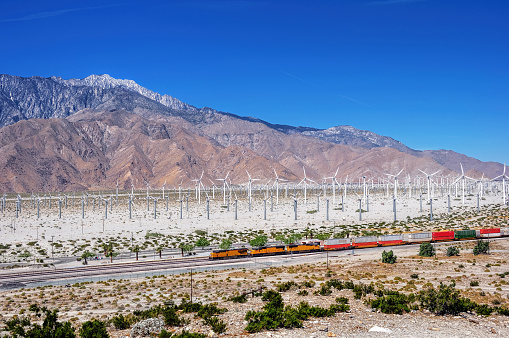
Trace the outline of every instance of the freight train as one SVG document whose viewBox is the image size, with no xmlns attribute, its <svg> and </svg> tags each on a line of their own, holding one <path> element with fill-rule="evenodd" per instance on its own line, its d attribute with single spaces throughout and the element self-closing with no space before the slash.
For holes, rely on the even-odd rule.
<svg viewBox="0 0 509 338">
<path fill-rule="evenodd" d="M 296 244 L 268 246 L 248 248 L 240 248 L 224 250 L 213 250 L 208 258 L 212 260 L 236 258 L 281 255 L 286 255 L 294 253 L 304 253 L 325 251 L 354 249 L 371 247 L 392 246 L 410 244 L 417 244 L 425 242 L 436 242 L 455 241 L 504 237 L 509 237 L 509 228 L 488 228 L 490 229 L 468 230 L 459 230 L 394 234 L 377 236 L 364 236 L 358 237 L 330 239 L 323 241 L 313 240 Z"/>
</svg>

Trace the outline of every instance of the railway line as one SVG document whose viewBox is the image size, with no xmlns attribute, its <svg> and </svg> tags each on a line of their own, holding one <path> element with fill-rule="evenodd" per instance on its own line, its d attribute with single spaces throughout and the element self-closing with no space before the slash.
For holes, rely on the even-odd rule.
<svg viewBox="0 0 509 338">
<path fill-rule="evenodd" d="M 262 257 L 248 257 L 220 260 L 211 260 L 207 257 L 200 257 L 158 260 L 137 262 L 115 263 L 104 265 L 99 265 L 78 267 L 59 269 L 50 269 L 42 271 L 7 272 L 0 273 L 0 290 L 5 289 L 11 289 L 24 287 L 36 283 L 46 283 L 51 284 L 51 282 L 80 280 L 101 277 L 125 275 L 125 277 L 139 275 L 145 272 L 169 271 L 173 270 L 178 271 L 211 267 L 216 267 L 219 269 L 238 264 L 264 264 L 266 260 L 287 261 L 290 259 L 301 258 L 300 262 L 309 262 L 314 259 L 318 258 L 320 259 L 325 258 L 326 254 L 331 258 L 338 258 L 342 256 L 350 255 L 355 252 L 356 255 L 363 252 L 368 252 L 388 250 L 388 247 L 371 247 L 361 249 L 333 251 L 326 251 L 302 253 L 297 253 L 290 255 L 264 256 Z M 408 244 L 390 248 L 396 250 L 412 247 L 417 247 L 421 244 Z M 441 242 L 433 244 L 437 246 L 449 245 L 455 242 Z M 507 240 L 509 237 L 491 238 L 490 241 Z M 463 243 L 478 241 L 477 240 L 464 240 Z"/>
</svg>

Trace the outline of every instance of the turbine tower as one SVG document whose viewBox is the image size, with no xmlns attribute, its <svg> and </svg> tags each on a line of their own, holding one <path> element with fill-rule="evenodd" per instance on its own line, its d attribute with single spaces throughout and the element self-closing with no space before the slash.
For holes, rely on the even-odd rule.
<svg viewBox="0 0 509 338">
<path fill-rule="evenodd" d="M 428 174 L 423 171 L 419 169 L 417 169 L 421 172 L 425 175 L 426 175 L 427 179 L 427 191 L 428 199 L 431 198 L 432 198 L 431 193 L 431 177 L 435 175 L 441 171 L 439 170 L 432 174 Z"/>
<path fill-rule="evenodd" d="M 492 181 L 496 180 L 500 178 L 502 178 L 502 185 L 503 203 L 505 206 L 506 202 L 506 197 L 505 180 L 508 179 L 509 179 L 509 177 L 505 174 L 506 170 L 506 165 L 504 162 L 504 167 L 502 175 L 500 175 L 492 179 Z"/>
<path fill-rule="evenodd" d="M 398 182 L 397 184 L 398 177 L 401 173 L 403 170 L 402 168 L 399 173 L 395 175 L 389 174 L 386 173 L 385 175 L 389 176 L 394 177 L 394 198 L 397 199 L 397 190 Z"/>
</svg>

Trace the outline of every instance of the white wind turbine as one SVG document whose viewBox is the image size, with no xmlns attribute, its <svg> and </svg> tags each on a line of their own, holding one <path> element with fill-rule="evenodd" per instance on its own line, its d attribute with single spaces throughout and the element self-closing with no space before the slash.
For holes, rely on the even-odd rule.
<svg viewBox="0 0 509 338">
<path fill-rule="evenodd" d="M 336 198 L 335 193 L 335 186 L 337 183 L 339 187 L 341 185 L 338 183 L 336 178 L 339 171 L 339 166 L 338 168 L 333 176 L 326 178 L 327 179 L 331 179 L 332 181 L 333 201 L 333 205 L 337 204 L 336 203 L 335 198 Z"/>
<path fill-rule="evenodd" d="M 247 173 L 249 178 L 248 185 L 248 192 L 249 206 L 251 206 L 252 186 L 252 182 L 255 181 L 259 180 L 260 179 L 255 179 L 251 178 L 251 177 L 248 171 L 246 169 L 246 173 Z"/>
<path fill-rule="evenodd" d="M 273 185 L 274 186 L 275 184 L 276 190 L 276 205 L 280 204 L 279 203 L 278 194 L 279 196 L 279 181 L 285 182 L 288 180 L 282 179 L 281 179 L 278 177 L 277 172 L 273 168 L 276 178 L 276 179 Z"/>
<path fill-rule="evenodd" d="M 471 180 L 475 181 L 474 179 L 469 177 L 464 174 L 464 172 L 461 162 L 460 164 L 461 169 L 462 173 L 461 176 L 457 179 L 451 184 L 456 184 L 460 179 L 462 182 L 462 204 L 465 204 L 465 179 L 467 178 Z"/>
<path fill-rule="evenodd" d="M 196 182 L 195 183 L 195 195 L 197 196 L 198 200 L 198 204 L 201 204 L 201 187 L 203 187 L 204 188 L 202 183 L 202 179 L 204 174 L 204 171 L 202 171 L 202 173 L 199 179 L 193 179 L 192 181 Z"/>
<path fill-rule="evenodd" d="M 425 175 L 426 175 L 427 179 L 427 193 L 428 197 L 426 198 L 432 198 L 431 193 L 431 177 L 435 175 L 440 172 L 440 170 L 435 172 L 436 173 L 431 174 L 427 174 L 427 173 L 419 169 L 417 169 L 421 172 Z"/>
<path fill-rule="evenodd" d="M 306 174 L 304 166 L 303 167 L 304 178 L 297 184 L 299 185 L 302 183 L 304 183 L 304 204 L 307 204 L 307 185 L 310 184 L 312 182 L 316 183 L 316 182 L 307 177 Z M 308 182 L 309 180 L 309 183 Z"/>
<path fill-rule="evenodd" d="M 500 175 L 492 179 L 492 181 L 496 180 L 500 178 L 502 178 L 502 185 L 503 201 L 504 206 L 506 203 L 506 197 L 505 180 L 508 179 L 509 181 L 509 177 L 505 174 L 506 170 L 506 165 L 504 162 L 504 167 L 502 175 Z"/>
<path fill-rule="evenodd" d="M 397 199 L 397 197 L 398 177 L 401 173 L 403 170 L 402 168 L 399 173 L 395 175 L 389 174 L 386 173 L 385 175 L 389 176 L 394 177 L 394 198 Z"/>
<path fill-rule="evenodd" d="M 226 195 L 227 179 L 230 172 L 229 170 L 226 175 L 225 178 L 216 179 L 216 180 L 221 181 L 223 181 L 223 204 L 226 204 Z"/>
</svg>

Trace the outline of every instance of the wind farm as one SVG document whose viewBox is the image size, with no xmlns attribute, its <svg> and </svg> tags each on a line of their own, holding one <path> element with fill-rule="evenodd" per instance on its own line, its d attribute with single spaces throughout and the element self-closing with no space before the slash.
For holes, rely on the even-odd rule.
<svg viewBox="0 0 509 338">
<path fill-rule="evenodd" d="M 131 186 L 129 190 L 116 189 L 102 191 L 4 194 L 0 197 L 1 244 L 16 245 L 21 248 L 13 252 L 3 251 L 1 259 L 5 265 L 17 262 L 21 253 L 29 252 L 30 258 L 26 262 L 49 262 L 56 257 L 79 257 L 85 249 L 100 253 L 100 243 L 111 241 L 124 242 L 119 251 L 130 252 L 134 242 L 149 250 L 175 251 L 186 243 L 191 244 L 201 237 L 206 237 L 212 247 L 218 247 L 225 238 L 231 238 L 234 246 L 246 246 L 253 235 L 263 234 L 275 242 L 278 234 L 294 232 L 313 234 L 323 239 L 336 237 L 396 234 L 406 232 L 441 230 L 463 228 L 464 223 L 451 224 L 451 217 L 463 214 L 473 215 L 487 209 L 495 207 L 508 211 L 504 172 L 495 180 L 484 179 L 476 180 L 464 175 L 441 177 L 438 172 L 410 177 L 405 183 L 397 179 L 403 172 L 402 168 L 395 174 L 387 174 L 391 179 L 380 177 L 367 180 L 365 176 L 351 179 L 338 177 L 339 167 L 334 174 L 318 183 L 303 172 L 303 179 L 293 182 L 282 178 L 273 169 L 274 179 L 266 182 L 259 181 L 247 172 L 242 184 L 242 178 L 232 178 L 228 171 L 219 180 L 223 183 L 220 189 L 212 182 L 209 186 L 202 180 L 203 174 L 186 185 L 179 184 L 172 187 L 165 183 L 159 187 L 150 186 L 140 187 Z M 60 249 L 48 256 L 55 243 L 60 243 Z M 151 233 L 161 237 L 153 242 L 147 240 Z M 509 225 L 506 217 L 497 224 L 502 227 Z M 479 226 L 473 217 L 470 227 Z"/>
</svg>

